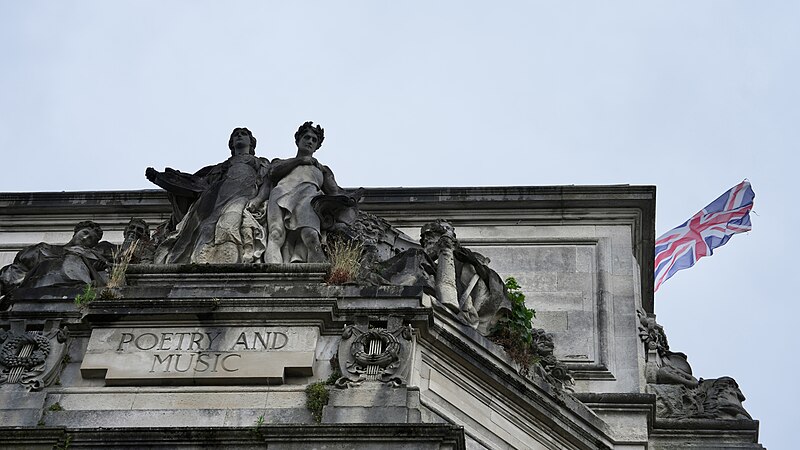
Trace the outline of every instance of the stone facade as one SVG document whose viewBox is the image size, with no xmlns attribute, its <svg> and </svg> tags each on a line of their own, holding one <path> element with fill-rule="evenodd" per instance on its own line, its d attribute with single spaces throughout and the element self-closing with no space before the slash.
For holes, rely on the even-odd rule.
<svg viewBox="0 0 800 450">
<path fill-rule="evenodd" d="M 326 264 L 131 265 L 116 298 L 97 299 L 79 308 L 72 302 L 81 289 L 63 287 L 30 289 L 2 302 L 0 330 L 24 332 L 63 330 L 64 344 L 51 337 L 51 354 L 63 345 L 66 356 L 50 357 L 44 371 L 54 375 L 33 387 L 15 383 L 0 384 L 0 445 L 50 448 L 55 445 L 164 446 L 189 448 L 205 444 L 236 447 L 312 448 L 570 448 L 577 449 L 758 448 L 758 422 L 747 418 L 659 417 L 661 385 L 651 376 L 658 353 L 642 335 L 642 316 L 654 319 L 652 279 L 655 188 L 646 186 L 367 189 L 359 209 L 382 217 L 409 236 L 418 237 L 422 225 L 444 218 L 456 228 L 460 245 L 491 258 L 490 267 L 504 277 L 515 276 L 536 314 L 534 325 L 553 335 L 554 356 L 570 370 L 575 386 L 564 388 L 533 370 L 528 375 L 497 345 L 436 302 L 424 289 L 412 286 L 329 285 L 323 282 Z M 89 219 L 101 225 L 109 242 L 123 243 L 123 232 L 133 216 L 154 225 L 170 218 L 170 205 L 163 191 L 0 194 L 0 267 L 12 263 L 17 252 L 39 242 L 69 242 L 76 222 Z"/>
</svg>

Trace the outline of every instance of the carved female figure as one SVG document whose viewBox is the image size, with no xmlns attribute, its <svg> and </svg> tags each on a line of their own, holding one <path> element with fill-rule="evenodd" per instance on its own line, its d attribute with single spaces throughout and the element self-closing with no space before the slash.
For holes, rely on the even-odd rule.
<svg viewBox="0 0 800 450">
<path fill-rule="evenodd" d="M 259 260 L 265 249 L 265 231 L 260 221 L 264 215 L 264 203 L 270 192 L 270 183 L 267 175 L 269 164 L 266 158 L 255 157 L 256 140 L 247 128 L 235 128 L 228 141 L 232 156 L 222 163 L 204 168 L 193 175 L 182 173 L 168 168 L 165 172 L 158 172 L 151 168 L 146 171 L 147 178 L 172 194 L 173 210 L 173 219 L 177 224 L 174 229 L 159 246 L 154 259 L 155 263 L 251 263 Z"/>
</svg>

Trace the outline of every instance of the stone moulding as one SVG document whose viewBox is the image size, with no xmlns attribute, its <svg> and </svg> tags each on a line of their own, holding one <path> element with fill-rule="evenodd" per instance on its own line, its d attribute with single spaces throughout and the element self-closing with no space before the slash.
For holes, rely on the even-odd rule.
<svg viewBox="0 0 800 450">
<path fill-rule="evenodd" d="M 421 332 L 416 344 L 423 349 L 421 361 L 461 386 L 464 391 L 458 400 L 491 410 L 506 401 L 501 410 L 492 412 L 492 416 L 507 408 L 515 410 L 513 421 L 520 421 L 520 428 L 529 428 L 528 432 L 540 432 L 544 430 L 558 430 L 558 446 L 552 448 L 579 448 L 594 449 L 613 448 L 610 428 L 588 408 L 568 393 L 555 387 L 534 373 L 526 377 L 519 375 L 517 365 L 504 355 L 502 349 L 481 336 L 476 332 L 447 317 L 438 316 L 426 332 Z M 454 420 L 459 416 L 449 416 L 437 394 L 429 395 L 423 389 L 422 404 L 439 413 Z M 493 393 L 488 399 L 480 391 Z M 461 372 L 455 374 L 453 367 L 458 367 Z"/>
<path fill-rule="evenodd" d="M 288 274 L 317 273 L 326 272 L 330 265 L 326 263 L 295 263 L 293 264 L 132 264 L 128 266 L 126 274 L 192 274 L 196 273 L 207 274 L 232 273 L 268 273 L 285 275 Z"/>
<path fill-rule="evenodd" d="M 655 448 L 683 448 L 687 442 L 692 442 L 694 448 L 723 449 L 736 448 L 763 449 L 764 447 L 758 444 L 759 428 L 759 421 L 742 419 L 736 420 L 690 419 L 663 419 L 657 418 L 649 440 Z"/>
<path fill-rule="evenodd" d="M 550 224 L 559 225 L 590 220 L 596 223 L 612 223 L 617 220 L 633 221 L 633 235 L 634 247 L 639 266 L 643 308 L 653 313 L 653 254 L 643 249 L 652 249 L 655 237 L 655 186 L 616 185 L 612 186 L 571 186 L 562 186 L 371 188 L 366 189 L 358 207 L 364 211 L 381 215 L 395 226 L 417 228 L 437 218 L 450 219 L 458 229 L 462 223 L 494 225 L 526 222 L 544 225 Z M 166 192 L 156 189 L 131 191 L 36 193 L 0 193 L 0 225 L 15 229 L 42 230 L 68 232 L 77 220 L 93 217 L 109 232 L 122 231 L 131 217 L 139 217 L 153 223 L 158 223 L 169 217 L 171 207 Z M 23 249 L 19 244 L 1 248 L 9 252 Z"/>
<path fill-rule="evenodd" d="M 396 449 L 418 448 L 423 449 L 464 450 L 466 446 L 463 427 L 447 424 L 371 424 L 367 426 L 360 424 L 333 424 L 329 425 L 269 425 L 242 427 L 234 427 L 136 428 L 100 428 L 88 429 L 49 427 L 23 429 L 6 427 L 0 427 L 0 442 L 5 445 L 29 448 L 40 446 L 44 448 L 66 448 L 73 446 L 127 447 L 133 445 L 139 448 L 152 446 L 157 447 L 192 447 L 207 446 L 248 449 L 259 449 L 268 446 L 298 448 L 366 449 L 374 449 L 379 442 L 381 448 Z"/>
</svg>

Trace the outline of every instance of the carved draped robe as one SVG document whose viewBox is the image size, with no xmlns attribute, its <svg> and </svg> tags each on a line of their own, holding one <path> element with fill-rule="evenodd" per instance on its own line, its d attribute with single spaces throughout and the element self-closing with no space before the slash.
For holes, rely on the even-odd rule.
<svg viewBox="0 0 800 450">
<path fill-rule="evenodd" d="M 56 245 L 41 243 L 25 248 L 17 254 L 13 263 L 0 270 L 0 282 L 3 294 L 20 287 L 25 288 L 48 287 L 75 287 L 91 284 L 102 287 L 107 281 L 107 275 L 106 270 L 109 266 L 111 257 L 108 243 L 104 241 L 102 245 L 91 248 L 78 245 Z"/>
<path fill-rule="evenodd" d="M 319 195 L 323 194 L 322 189 L 324 178 L 322 171 L 317 167 L 312 165 L 299 165 L 279 181 L 270 193 L 269 208 L 280 208 L 283 215 L 283 223 L 287 233 L 287 238 L 282 251 L 284 262 L 303 262 L 307 260 L 307 251 L 299 238 L 291 233 L 305 227 L 310 228 L 319 233 L 321 228 L 320 219 L 312 204 L 312 200 Z"/>
<path fill-rule="evenodd" d="M 171 192 L 200 192 L 198 196 L 185 213 L 175 229 L 157 249 L 155 263 L 250 263 L 259 261 L 266 247 L 266 235 L 263 220 L 264 211 L 254 215 L 246 209 L 248 201 L 255 197 L 263 184 L 269 182 L 267 177 L 268 163 L 266 159 L 247 154 L 232 156 L 222 163 L 202 169 L 193 175 L 168 171 L 158 184 Z"/>
</svg>

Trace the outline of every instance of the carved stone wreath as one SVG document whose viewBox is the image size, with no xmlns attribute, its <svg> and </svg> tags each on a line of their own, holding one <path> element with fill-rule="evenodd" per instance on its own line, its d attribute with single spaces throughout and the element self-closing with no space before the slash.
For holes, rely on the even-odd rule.
<svg viewBox="0 0 800 450">
<path fill-rule="evenodd" d="M 14 336 L 5 342 L 0 351 L 0 364 L 8 368 L 21 367 L 28 369 L 38 366 L 44 363 L 50 352 L 50 340 L 46 337 L 37 333 L 26 333 Z M 19 356 L 20 351 L 24 346 L 29 344 L 34 345 L 34 349 L 29 356 L 25 357 Z"/>
<path fill-rule="evenodd" d="M 410 344 L 413 336 L 413 330 L 409 327 L 403 327 L 393 331 L 380 328 L 375 328 L 364 331 L 354 326 L 347 326 L 343 332 L 339 347 L 338 358 L 342 377 L 336 381 L 336 385 L 341 388 L 358 385 L 364 382 L 381 382 L 396 386 L 404 385 L 407 381 L 411 348 Z"/>
<path fill-rule="evenodd" d="M 0 385 L 14 385 L 30 391 L 38 391 L 51 384 L 57 379 L 64 362 L 64 358 L 68 349 L 69 331 L 65 328 L 59 328 L 60 320 L 49 320 L 45 322 L 42 331 L 25 331 L 26 326 L 24 320 L 12 320 L 10 330 L 0 330 Z"/>
<path fill-rule="evenodd" d="M 357 337 L 351 345 L 351 352 L 356 363 L 362 370 L 369 366 L 376 366 L 382 369 L 386 368 L 392 363 L 398 360 L 398 354 L 401 348 L 400 343 L 396 337 L 383 329 L 373 329 Z M 383 345 L 379 346 L 385 350 L 378 354 L 371 354 L 367 353 L 368 347 L 372 342 L 379 342 Z"/>
</svg>

